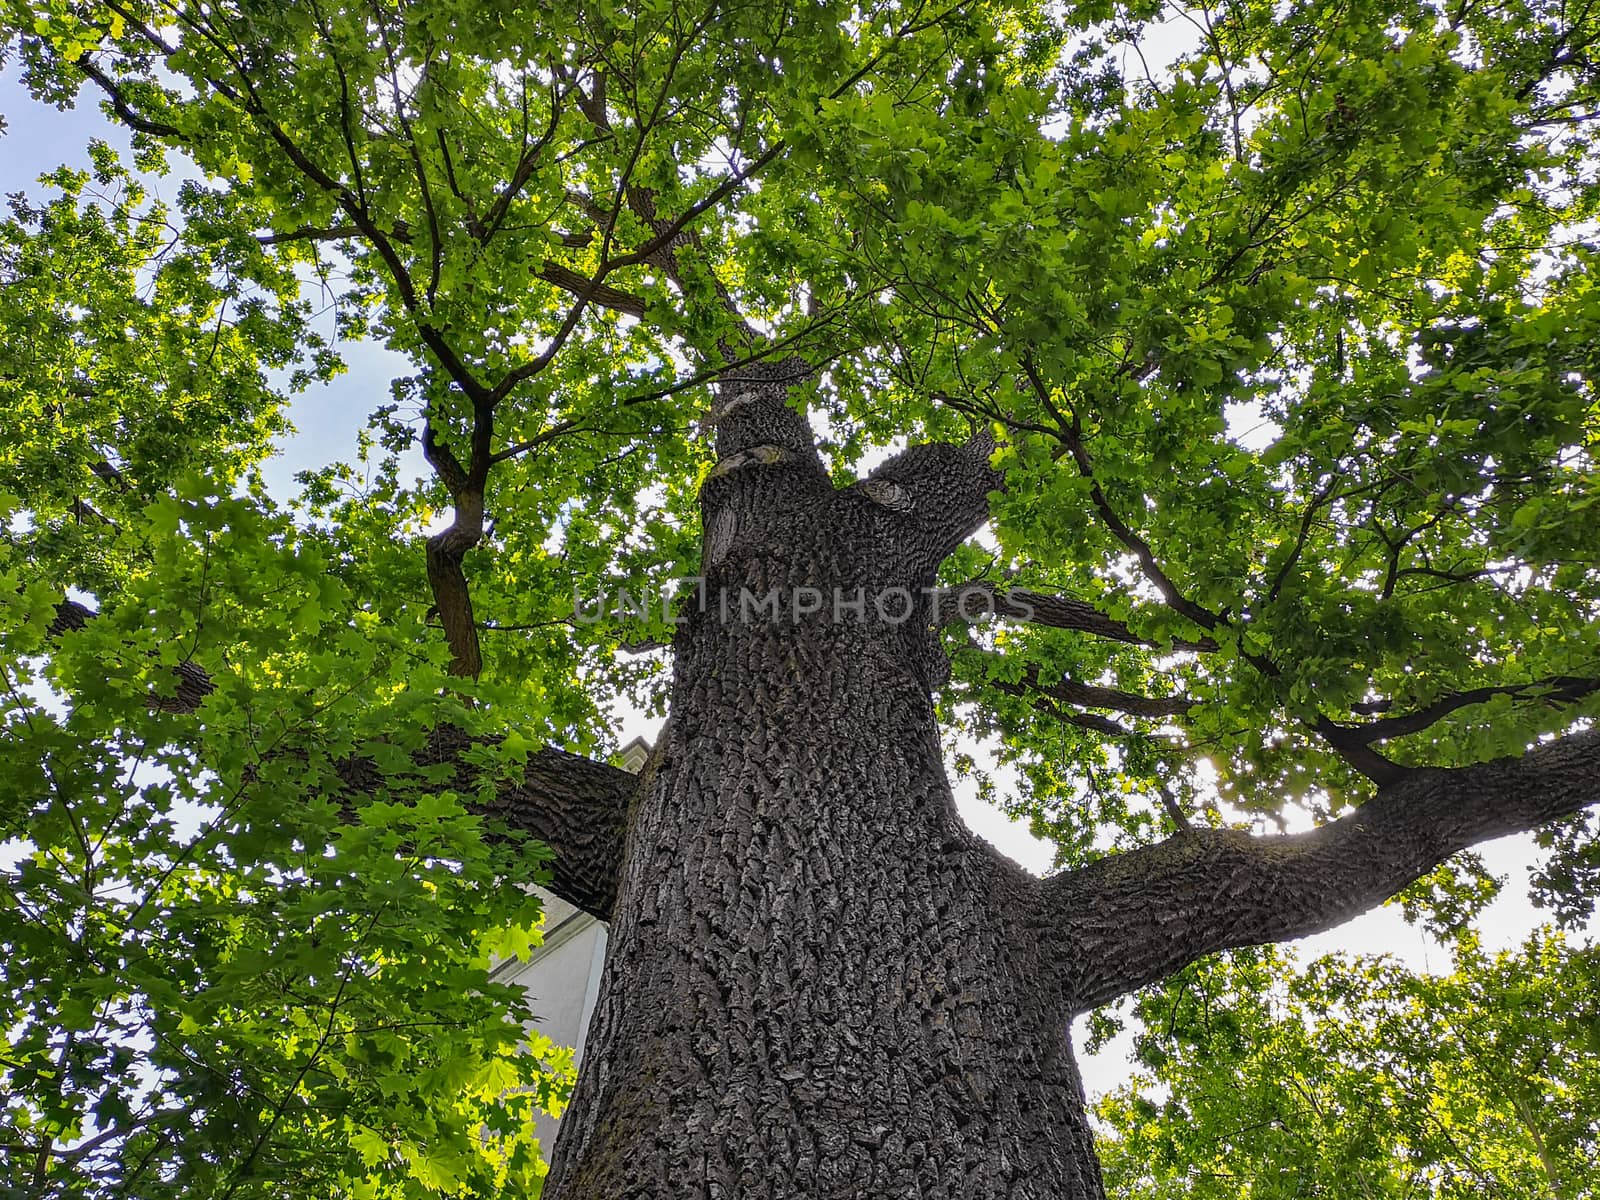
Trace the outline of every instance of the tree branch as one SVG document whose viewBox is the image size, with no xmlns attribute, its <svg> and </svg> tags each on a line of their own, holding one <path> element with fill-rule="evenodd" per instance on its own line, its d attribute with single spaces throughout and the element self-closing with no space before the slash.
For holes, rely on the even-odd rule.
<svg viewBox="0 0 1600 1200">
<path fill-rule="evenodd" d="M 1026 684 L 997 681 L 992 685 L 999 691 L 1028 700 L 1035 709 L 1052 719 L 1114 739 L 1130 737 L 1136 732 L 1131 728 L 1103 715 L 1064 707 L 1056 700 L 1048 695 L 1032 690 Z"/>
<path fill-rule="evenodd" d="M 468 584 L 462 565 L 466 554 L 480 542 L 486 527 L 484 488 L 489 462 L 477 453 L 478 431 L 489 418 L 475 407 L 474 416 L 474 453 L 470 465 L 464 468 L 450 448 L 437 439 L 431 419 L 425 421 L 422 440 L 424 456 L 451 493 L 454 509 L 452 525 L 427 539 L 425 546 L 426 573 L 434 601 L 433 611 L 438 616 L 452 654 L 450 674 L 475 679 L 482 670 L 481 648 Z"/>
<path fill-rule="evenodd" d="M 865 498 L 903 516 L 908 530 L 903 544 L 909 560 L 923 564 L 930 573 L 989 519 L 988 494 L 1003 488 L 1003 475 L 988 463 L 997 443 L 987 431 L 981 431 L 962 444 L 928 443 L 913 446 L 883 464 L 854 486 Z"/>
<path fill-rule="evenodd" d="M 647 303 L 642 297 L 607 285 L 599 284 L 579 272 L 546 258 L 539 274 L 540 278 L 577 297 L 584 297 L 587 302 L 621 313 L 639 318 L 644 318 Z"/>
<path fill-rule="evenodd" d="M 1030 355 L 1023 355 L 1022 362 L 1025 375 L 1036 396 L 1056 421 L 1058 437 L 1065 453 L 1070 455 L 1080 474 L 1090 484 L 1090 497 L 1106 529 L 1138 560 L 1143 574 L 1157 589 L 1168 606 L 1205 630 L 1213 632 L 1223 621 L 1221 616 L 1190 600 L 1167 574 L 1149 543 L 1121 518 L 1112 506 L 1094 471 L 1092 461 L 1084 444 L 1076 414 L 1069 420 L 1060 412 Z"/>
<path fill-rule="evenodd" d="M 989 615 L 1055 628 L 1067 629 L 1114 641 L 1151 648 L 1168 648 L 1138 636 L 1124 623 L 1102 612 L 1086 601 L 1024 589 L 1002 589 L 990 581 L 976 580 L 939 591 L 934 597 L 933 610 L 941 627 L 963 621 L 974 621 Z M 1215 651 L 1216 645 L 1210 638 L 1197 641 L 1173 640 L 1170 649 L 1193 651 Z"/>
<path fill-rule="evenodd" d="M 551 144 L 559 127 L 562 110 L 563 92 L 552 87 L 549 120 L 543 134 L 529 146 L 525 145 L 511 176 L 491 204 L 481 224 L 480 242 L 486 244 L 499 230 L 510 212 L 512 204 L 525 188 L 546 148 Z M 526 76 L 522 86 L 526 89 Z"/>
<path fill-rule="evenodd" d="M 550 890 L 562 899 L 602 920 L 609 920 L 617 892 L 624 838 L 630 806 L 642 781 L 639 775 L 549 746 L 529 754 L 521 781 L 501 783 L 492 799 L 482 802 L 472 799 L 477 793 L 476 769 L 464 759 L 465 752 L 476 744 L 493 744 L 497 739 L 472 739 L 457 728 L 437 729 L 419 758 L 424 764 L 454 763 L 457 776 L 451 783 L 471 810 L 539 840 L 556 852 Z M 382 777 L 370 759 L 355 758 L 340 765 L 340 775 L 351 792 L 365 792 L 377 786 Z"/>
<path fill-rule="evenodd" d="M 107 95 L 109 105 L 118 118 L 131 129 L 155 137 L 171 138 L 180 135 L 176 126 L 144 117 L 135 110 L 117 84 L 93 62 L 89 54 L 85 53 L 75 60 L 79 69 Z"/>
<path fill-rule="evenodd" d="M 1040 680 L 1038 668 L 1030 665 L 1025 672 L 1020 686 L 1027 690 L 1063 703 L 1089 708 L 1105 709 L 1143 718 L 1158 719 L 1184 716 L 1195 706 L 1195 702 L 1180 696 L 1148 696 L 1109 687 L 1084 683 L 1066 678 L 1050 683 Z"/>
<path fill-rule="evenodd" d="M 1231 625 L 1226 609 L 1215 613 L 1187 597 L 1163 567 L 1150 544 L 1118 515 L 1094 470 L 1093 462 L 1083 441 L 1080 417 L 1075 411 L 1070 418 L 1062 412 L 1030 356 L 1025 353 L 1020 361 L 1032 389 L 1057 426 L 1053 434 L 1062 444 L 1057 456 L 1070 456 L 1089 487 L 1090 498 L 1105 527 L 1138 561 L 1143 576 L 1156 587 L 1166 605 L 1209 633 Z M 1367 741 L 1345 735 L 1342 729 L 1326 718 L 1306 723 L 1352 767 L 1380 786 L 1390 785 L 1402 777 L 1405 769 L 1371 748 Z M 1274 682 L 1283 680 L 1283 671 L 1269 657 L 1240 647 L 1241 657 Z M 1303 519 L 1302 536 L 1308 535 L 1314 504 Z M 1298 543 L 1288 563 L 1290 568 L 1303 548 Z M 1285 566 L 1273 584 L 1274 591 L 1283 582 Z"/>
<path fill-rule="evenodd" d="M 1539 745 L 1523 756 L 1452 769 L 1414 769 L 1351 814 L 1309 833 L 1265 838 L 1227 830 L 1192 830 L 1145 848 L 1101 860 L 1081 870 L 1040 881 L 1041 916 L 1063 998 L 1074 1013 L 1093 1008 L 1215 951 L 1298 938 L 1328 929 L 1372 908 L 1463 848 L 1500 836 L 1527 831 L 1600 803 L 1600 730 L 1592 729 Z"/>
<path fill-rule="evenodd" d="M 521 781 L 502 783 L 491 801 L 477 802 L 477 769 L 465 760 L 464 752 L 475 742 L 458 729 L 436 729 L 418 759 L 420 765 L 456 763 L 456 776 L 451 783 L 469 809 L 543 842 L 556 852 L 551 890 L 561 898 L 607 921 L 615 896 L 628 811 L 641 777 L 584 757 L 548 747 L 529 755 Z M 186 661 L 174 668 L 180 683 L 173 697 L 150 696 L 150 706 L 172 713 L 192 713 L 215 687 L 210 675 L 197 665 Z M 372 760 L 356 757 L 339 764 L 338 773 L 346 787 L 355 793 L 370 792 L 384 777 Z M 67 600 L 60 603 L 49 629 L 52 637 L 82 629 L 99 614 L 79 602 Z"/>
<path fill-rule="evenodd" d="M 174 665 L 171 670 L 175 684 L 171 695 L 164 695 L 157 691 L 150 691 L 147 700 L 150 708 L 167 713 L 181 714 L 194 712 L 215 689 L 215 685 L 209 673 L 197 664 L 187 659 Z M 81 603 L 68 599 L 60 602 L 46 631 L 52 637 L 82 629 L 99 614 Z"/>
<path fill-rule="evenodd" d="M 1457 710 L 1482 703 L 1503 695 L 1515 698 L 1542 700 L 1549 703 L 1573 703 L 1600 691 L 1600 678 L 1573 676 L 1560 676 L 1521 684 L 1488 686 L 1445 695 L 1419 710 L 1361 724 L 1331 723 L 1341 736 L 1359 744 L 1365 744 L 1420 732 Z M 1372 713 L 1386 711 L 1391 705 L 1387 700 L 1359 706 L 1354 711 Z"/>
<path fill-rule="evenodd" d="M 642 780 L 628 772 L 553 748 L 546 748 L 530 756 L 522 784 L 500 791 L 492 805 L 479 809 L 536 838 L 556 851 L 551 889 L 559 897 L 602 920 L 609 922 L 619 886 L 623 845 L 630 805 Z"/>
<path fill-rule="evenodd" d="M 685 245 L 698 252 L 700 248 L 698 236 L 691 230 L 669 233 L 672 224 L 658 214 L 656 190 L 626 182 L 621 193 L 628 207 L 657 240 L 667 234 L 667 239 L 649 259 L 686 295 L 690 292 L 678 253 Z M 601 72 L 596 75 L 592 93 L 587 93 L 574 81 L 569 81 L 577 96 L 578 106 L 601 136 L 614 137 L 614 128 L 606 111 L 606 76 Z M 756 330 L 737 306 L 708 261 L 698 265 L 711 284 L 721 305 L 751 344 L 760 340 Z M 616 211 L 607 212 L 597 206 L 585 205 L 586 211 L 600 225 L 609 241 L 617 215 Z M 690 32 L 691 37 L 701 32 L 716 10 L 714 6 Z"/>
</svg>

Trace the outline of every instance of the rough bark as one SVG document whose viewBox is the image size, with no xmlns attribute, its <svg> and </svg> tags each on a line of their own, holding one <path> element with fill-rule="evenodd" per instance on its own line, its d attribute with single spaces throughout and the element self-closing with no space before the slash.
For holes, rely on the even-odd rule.
<svg viewBox="0 0 1600 1200">
<path fill-rule="evenodd" d="M 1214 951 L 1301 937 L 1327 929 L 1374 907 L 1461 849 L 1500 836 L 1529 830 L 1600 802 L 1600 730 L 1590 730 L 1539 746 L 1526 755 L 1461 768 L 1414 770 L 1342 819 L 1305 834 L 1259 838 L 1234 831 L 1192 829 L 1148 848 L 1112 857 L 1039 884 L 1054 931 L 1050 942 L 1057 987 L 1069 1012 L 1085 1011 Z"/>
<path fill-rule="evenodd" d="M 473 800 L 478 791 L 476 771 L 463 754 L 474 742 L 459 729 L 447 727 L 435 731 L 418 757 L 423 763 L 454 763 L 457 776 L 450 782 L 475 813 L 502 821 L 509 828 L 545 843 L 554 853 L 550 890 L 561 898 L 603 920 L 610 920 L 616 895 L 629 810 L 639 790 L 641 778 L 626 771 L 548 746 L 529 755 L 521 779 L 501 784 L 490 801 Z M 355 793 L 377 786 L 383 776 L 370 760 L 358 757 L 345 761 L 338 769 L 345 786 Z"/>
<path fill-rule="evenodd" d="M 924 596 L 935 554 L 966 526 L 991 483 L 980 470 L 946 471 L 982 452 L 959 448 L 877 477 L 904 492 L 833 487 L 816 459 L 799 414 L 782 410 L 782 387 L 728 386 L 718 417 L 720 463 L 703 490 L 706 588 L 678 633 L 670 728 L 658 771 L 631 818 L 607 964 L 578 1086 L 562 1129 L 546 1194 L 556 1200 L 594 1197 L 753 1200 L 799 1197 L 1097 1197 L 1102 1193 L 1066 1023 L 1042 979 L 1047 968 L 1032 881 L 963 827 L 945 777 L 930 691 L 937 653 Z M 797 589 L 818 589 L 825 608 L 797 614 L 787 602 Z M 780 608 L 741 613 L 736 597 L 776 595 Z M 859 588 L 866 607 L 835 612 L 833 597 L 855 598 Z M 923 606 L 901 621 L 902 595 Z M 899 588 L 886 614 L 874 600 Z"/>
<path fill-rule="evenodd" d="M 521 784 L 501 788 L 491 804 L 474 806 L 477 811 L 504 819 L 507 824 L 547 844 L 555 853 L 551 892 L 602 920 L 611 921 L 617 891 L 628 810 L 641 781 L 628 772 L 553 748 L 545 748 L 530 756 Z"/>
</svg>

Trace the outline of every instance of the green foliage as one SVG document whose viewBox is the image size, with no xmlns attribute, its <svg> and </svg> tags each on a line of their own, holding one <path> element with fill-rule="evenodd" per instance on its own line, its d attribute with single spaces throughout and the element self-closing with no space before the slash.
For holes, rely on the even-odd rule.
<svg viewBox="0 0 1600 1200">
<path fill-rule="evenodd" d="M 542 878 L 542 854 L 467 814 L 453 778 L 433 778 L 409 751 L 442 722 L 474 729 L 483 718 L 450 698 L 420 611 L 389 602 L 395 579 L 417 574 L 406 550 L 278 508 L 253 473 L 284 421 L 274 378 L 295 387 L 331 370 L 292 275 L 249 241 L 196 238 L 209 198 L 186 185 L 178 215 L 152 203 L 104 147 L 95 149 L 95 176 L 56 173 L 40 205 L 17 197 L 0 232 L 0 386 L 3 390 L 3 732 L 0 736 L 0 1074 L 0 1172 L 19 1196 L 374 1196 L 536 1194 L 543 1169 L 530 1123 L 535 1110 L 560 1111 L 571 1076 L 570 1054 L 529 1029 L 528 998 L 488 979 L 491 960 L 536 940 L 540 910 L 523 886 Z M 98 611 L 92 619 L 62 622 L 67 584 Z M 198 677 L 211 689 L 193 714 L 169 711 Z M 360 792 L 345 785 L 353 755 L 374 764 Z M 483 781 L 502 768 L 486 751 Z"/>
<path fill-rule="evenodd" d="M 1178 1198 L 1406 1196 L 1528 1198 L 1593 1196 L 1600 1165 L 1593 1115 L 1600 1102 L 1600 960 L 1593 949 L 1573 949 L 1557 934 L 1541 930 L 1518 951 L 1487 954 L 1469 938 L 1457 945 L 1449 975 L 1413 974 L 1389 960 L 1329 956 L 1286 979 L 1294 959 L 1278 951 L 1249 952 L 1193 967 L 1139 998 L 1138 1076 L 1098 1105 L 1108 1192 L 1113 1197 Z"/>
<path fill-rule="evenodd" d="M 945 570 L 1089 601 L 1135 640 L 1008 624 L 954 631 L 942 712 L 952 730 L 988 738 L 1024 785 L 1006 804 L 1056 841 L 1063 865 L 1164 836 L 1176 821 L 1268 825 L 1337 814 L 1371 793 L 1359 763 L 1327 735 L 1402 718 L 1362 745 L 1408 767 L 1513 755 L 1600 712 L 1600 402 L 1596 398 L 1596 14 L 1551 0 L 1473 6 L 1400 0 L 1247 0 L 1166 23 L 1194 33 L 1175 65 L 1140 60 L 1162 10 L 1153 4 L 899 3 L 530 5 L 517 0 L 283 4 L 178 0 L 14 0 L 5 5 L 5 58 L 44 101 L 89 103 L 134 131 L 131 164 L 104 147 L 13 199 L 0 233 L 0 566 L 6 735 L 0 799 L 6 1162 L 68 1195 L 498 1193 L 537 1189 L 527 1113 L 561 1103 L 559 1054 L 518 1030 L 529 1014 L 485 976 L 489 953 L 523 944 L 539 853 L 465 813 L 527 745 L 603 750 L 613 702 L 661 703 L 666 660 L 618 652 L 669 638 L 665 619 L 575 622 L 572 601 L 696 573 L 707 385 L 727 356 L 805 354 L 820 372 L 803 391 L 841 480 L 884 446 L 994 429 L 1009 484 L 994 500 L 991 544 L 964 546 Z M 396 379 L 374 380 L 357 455 L 305 475 L 299 496 L 269 495 L 259 469 L 286 428 L 285 395 L 334 377 L 339 343 L 378 342 L 408 364 Z M 452 677 L 422 544 L 474 501 L 488 516 L 463 564 L 485 664 L 474 680 Z M 1552 829 L 1542 899 L 1569 925 L 1588 917 L 1597 852 L 1592 822 Z M 1468 925 L 1489 886 L 1466 867 L 1439 872 L 1407 901 L 1444 931 Z M 486 735 L 470 780 L 429 768 L 432 730 Z"/>
<path fill-rule="evenodd" d="M 897 402 L 932 393 L 1007 430 L 1008 492 L 995 511 L 1000 568 L 1020 584 L 1090 599 L 1155 643 L 1212 637 L 1216 653 L 1163 655 L 1048 630 L 1007 630 L 985 646 L 1040 673 L 1195 701 L 1173 745 L 1169 722 L 1131 720 L 1122 743 L 1026 696 L 994 697 L 991 655 L 960 652 L 948 710 L 974 732 L 998 735 L 1027 784 L 1013 806 L 1062 841 L 1067 862 L 1159 827 L 1158 780 L 1176 777 L 1269 819 L 1292 794 L 1319 816 L 1338 812 L 1364 785 L 1314 727 L 1419 711 L 1476 689 L 1503 689 L 1396 736 L 1382 750 L 1402 764 L 1454 764 L 1508 754 L 1594 710 L 1594 704 L 1540 703 L 1552 678 L 1595 676 L 1598 645 L 1595 400 L 1591 128 L 1573 116 L 1594 102 L 1590 19 L 1537 5 L 1495 8 L 1305 3 L 1284 10 L 1236 4 L 1197 21 L 1200 45 L 1154 83 L 1116 69 L 1117 36 L 1087 43 L 1052 95 L 1029 89 L 970 115 L 851 115 L 872 130 L 838 189 L 862 226 L 860 254 L 896 281 L 897 303 L 874 313 L 910 351 L 895 365 Z"/>
</svg>

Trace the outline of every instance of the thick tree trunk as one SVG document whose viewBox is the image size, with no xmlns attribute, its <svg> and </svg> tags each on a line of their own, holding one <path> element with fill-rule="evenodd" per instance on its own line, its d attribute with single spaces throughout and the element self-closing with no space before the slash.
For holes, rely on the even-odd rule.
<svg viewBox="0 0 1600 1200">
<path fill-rule="evenodd" d="M 1042 977 L 1029 881 L 965 830 L 953 809 L 927 695 L 905 669 L 862 640 L 847 653 L 811 629 L 707 630 L 683 660 L 664 767 L 634 823 L 584 1075 L 565 1121 L 549 1195 L 562 1198 L 1036 1197 L 1063 1200 L 1102 1194 L 1065 1019 Z"/>
<path fill-rule="evenodd" d="M 757 431 L 718 437 L 724 465 L 706 486 L 706 591 L 678 638 L 671 722 L 658 773 L 630 822 L 608 960 L 577 1091 L 565 1118 L 546 1194 L 557 1200 L 776 1200 L 780 1198 L 1093 1198 L 1103 1195 L 1064 1012 L 1045 975 L 1036 887 L 960 823 L 945 775 L 929 691 L 937 667 L 924 588 L 945 548 L 935 521 L 917 525 L 914 480 L 834 490 L 804 433 L 749 402 L 742 416 L 769 418 Z M 817 588 L 823 610 L 794 617 L 794 599 L 802 588 Z M 779 613 L 740 611 L 743 598 L 777 599 Z M 915 619 L 896 620 L 915 595 Z"/>
</svg>

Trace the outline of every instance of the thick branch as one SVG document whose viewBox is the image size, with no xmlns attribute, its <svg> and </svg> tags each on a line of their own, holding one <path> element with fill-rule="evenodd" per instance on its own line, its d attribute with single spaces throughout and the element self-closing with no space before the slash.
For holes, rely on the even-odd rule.
<svg viewBox="0 0 1600 1200">
<path fill-rule="evenodd" d="M 457 777 L 452 782 L 470 809 L 545 843 L 556 853 L 551 890 L 558 896 L 606 921 L 615 899 L 627 813 L 641 777 L 593 760 L 548 747 L 530 755 L 521 781 L 501 785 L 491 801 L 477 802 L 476 768 L 465 762 L 464 752 L 473 742 L 457 729 L 441 729 L 430 736 L 427 750 L 419 756 L 419 765 L 457 762 Z M 169 713 L 192 713 L 216 687 L 208 673 L 193 663 L 183 662 L 174 669 L 179 685 L 172 697 L 150 696 L 150 706 Z M 356 792 L 370 791 L 381 782 L 382 775 L 370 760 L 356 757 L 341 764 L 338 771 L 346 786 Z M 50 628 L 52 637 L 79 630 L 97 617 L 96 611 L 69 599 L 59 604 Z"/>
<path fill-rule="evenodd" d="M 151 709 L 179 714 L 194 712 L 215 689 L 215 684 L 207 670 L 187 659 L 172 666 L 173 685 L 170 695 L 153 690 L 146 699 Z M 54 617 L 47 628 L 50 637 L 81 630 L 99 614 L 81 603 L 69 599 L 58 603 Z"/>
<path fill-rule="evenodd" d="M 556 853 L 551 891 L 602 920 L 609 920 L 616 899 L 629 805 L 640 780 L 627 772 L 549 747 L 530 757 L 523 785 L 500 792 L 495 807 L 503 806 L 504 820 L 549 845 Z"/>
<path fill-rule="evenodd" d="M 1421 709 L 1364 723 L 1341 723 L 1322 716 L 1312 726 L 1317 734 L 1350 764 L 1380 785 L 1395 782 L 1407 769 L 1371 749 L 1374 743 L 1422 732 L 1456 711 L 1502 696 L 1523 700 L 1541 700 L 1551 704 L 1574 703 L 1600 690 L 1600 678 L 1563 676 L 1522 684 L 1490 686 L 1444 695 Z M 1388 711 L 1389 701 L 1357 707 L 1357 711 Z"/>
<path fill-rule="evenodd" d="M 456 728 L 435 731 L 425 752 L 419 755 L 419 765 L 449 762 L 457 767 L 453 783 L 469 809 L 544 842 L 555 852 L 550 890 L 563 899 L 603 920 L 609 920 L 618 884 L 623 839 L 629 807 L 640 780 L 637 775 L 548 746 L 528 756 L 522 780 L 500 785 L 493 799 L 479 802 L 476 769 L 462 757 L 474 741 Z M 369 759 L 357 757 L 340 764 L 339 773 L 350 793 L 368 792 L 380 784 L 383 776 Z"/>
<path fill-rule="evenodd" d="M 963 444 L 927 443 L 913 446 L 883 464 L 855 486 L 872 501 L 904 515 L 908 528 L 904 545 L 910 558 L 922 562 L 930 572 L 989 519 L 989 494 L 1003 488 L 1003 475 L 988 462 L 995 448 L 994 438 L 985 431 L 974 435 Z"/>
<path fill-rule="evenodd" d="M 1382 787 L 1398 782 L 1405 775 L 1407 768 L 1372 749 L 1369 739 L 1354 735 L 1346 728 L 1324 717 L 1319 717 L 1313 721 L 1305 723 L 1348 764 L 1370 780 Z"/>
<path fill-rule="evenodd" d="M 1084 683 L 1064 676 L 1050 683 L 1042 679 L 1039 666 L 1026 664 L 1019 681 L 1009 681 L 999 672 L 988 682 L 990 686 L 1003 693 L 1030 700 L 1036 708 L 1052 717 L 1115 737 L 1127 736 L 1134 731 L 1109 719 L 1078 711 L 1083 708 L 1104 709 L 1136 717 L 1159 720 L 1186 716 L 1197 703 L 1181 696 L 1150 696 L 1101 685 Z M 957 652 L 976 654 L 986 661 L 1002 662 L 1006 656 L 982 648 L 975 643 Z"/>
<path fill-rule="evenodd" d="M 1100 714 L 1065 707 L 1054 698 L 1031 689 L 1024 684 L 996 680 L 993 685 L 998 691 L 1028 700 L 1035 709 L 1054 720 L 1088 730 L 1106 737 L 1117 739 L 1133 736 L 1135 730 Z"/>
<path fill-rule="evenodd" d="M 1039 693 L 1061 702 L 1091 708 L 1109 709 L 1132 716 L 1156 719 L 1184 716 L 1194 707 L 1194 702 L 1180 696 L 1164 697 L 1149 696 L 1064 678 L 1054 683 L 1046 683 L 1038 678 L 1037 668 L 1030 668 L 1024 678 L 1028 686 Z"/>
<path fill-rule="evenodd" d="M 477 678 L 482 669 L 482 657 L 469 588 L 462 565 L 465 554 L 481 540 L 482 512 L 480 503 L 476 515 L 476 532 L 465 531 L 461 525 L 459 505 L 457 522 L 443 532 L 429 538 L 425 544 L 426 573 L 434 600 L 433 611 L 438 617 L 452 655 L 450 674 L 464 678 Z"/>
<path fill-rule="evenodd" d="M 1459 709 L 1483 703 L 1502 695 L 1517 698 L 1543 700 L 1550 703 L 1573 703 L 1600 690 L 1600 678 L 1559 676 L 1529 683 L 1483 687 L 1445 695 L 1421 709 L 1361 724 L 1337 724 L 1340 734 L 1362 744 L 1404 736 L 1422 731 Z M 1357 706 L 1356 710 L 1374 713 L 1388 710 L 1391 705 L 1387 701 Z"/>
<path fill-rule="evenodd" d="M 438 616 L 452 654 L 450 673 L 459 677 L 477 678 L 482 668 L 481 650 L 470 592 L 462 564 L 466 554 L 480 542 L 485 530 L 484 481 L 488 468 L 486 452 L 479 454 L 477 443 L 484 441 L 476 432 L 489 418 L 475 411 L 474 424 L 475 444 L 472 464 L 464 468 L 450 449 L 435 437 L 431 421 L 425 423 L 423 437 L 424 456 L 451 492 L 454 503 L 454 520 L 448 528 L 426 539 L 425 549 L 427 577 L 434 599 L 433 610 Z"/>
<path fill-rule="evenodd" d="M 1303 937 L 1333 927 L 1384 901 L 1459 850 L 1496 837 L 1527 831 L 1600 802 L 1600 730 L 1590 730 L 1537 746 L 1524 756 L 1454 769 L 1418 769 L 1385 788 L 1352 814 L 1306 834 L 1258 838 L 1237 831 L 1194 830 L 1041 882 L 1040 893 L 1062 993 L 1072 1012 L 1087 1010 L 1171 973 L 1209 952 Z"/>
<path fill-rule="evenodd" d="M 476 769 L 464 761 L 463 754 L 474 743 L 464 733 L 449 728 L 435 732 L 423 757 L 426 762 L 456 762 L 455 786 L 470 809 L 544 842 L 555 852 L 551 892 L 603 920 L 609 920 L 617 891 L 626 822 L 630 804 L 641 781 L 638 775 L 548 746 L 529 755 L 521 781 L 501 784 L 492 800 L 482 803 L 471 798 L 477 795 Z M 340 772 L 350 789 L 364 792 L 381 779 L 370 761 L 357 759 L 345 763 Z"/>
<path fill-rule="evenodd" d="M 647 303 L 642 297 L 607 285 L 598 284 L 587 276 L 546 258 L 539 274 L 540 278 L 575 296 L 586 298 L 586 302 L 641 319 L 645 316 Z"/>
</svg>

